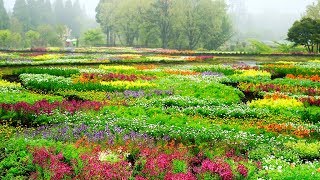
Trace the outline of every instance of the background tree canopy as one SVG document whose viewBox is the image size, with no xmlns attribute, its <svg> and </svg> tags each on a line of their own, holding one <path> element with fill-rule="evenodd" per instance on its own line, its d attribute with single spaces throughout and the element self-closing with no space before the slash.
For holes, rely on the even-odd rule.
<svg viewBox="0 0 320 180">
<path fill-rule="evenodd" d="M 294 42 L 296 46 L 297 45 L 301 45 L 305 46 L 309 53 L 320 53 L 320 0 L 318 0 L 317 3 L 313 3 L 313 4 L 308 6 L 307 9 L 305 16 L 299 21 L 296 21 L 290 29 L 289 28 L 288 35 L 288 40 Z"/>
<path fill-rule="evenodd" d="M 111 46 L 118 44 L 129 46 L 137 45 L 147 47 L 156 47 L 182 49 L 193 49 L 197 48 L 216 49 L 229 40 L 233 33 L 232 26 L 227 11 L 227 6 L 224 0 L 100 0 L 97 9 L 96 20 L 101 26 L 103 31 L 106 35 L 107 44 Z"/>
<path fill-rule="evenodd" d="M 6 42 L 6 44 L 2 44 L 0 48 L 11 48 L 34 47 L 39 46 L 43 47 L 50 46 L 62 46 L 63 42 L 66 38 L 78 38 L 88 29 L 95 27 L 95 23 L 94 20 L 90 20 L 83 9 L 80 5 L 79 0 L 57 0 L 53 1 L 49 0 L 15 0 L 12 12 L 8 13 L 4 7 L 3 0 L 0 0 L 0 31 L 0 35 L 2 38 L 0 43 Z"/>
</svg>

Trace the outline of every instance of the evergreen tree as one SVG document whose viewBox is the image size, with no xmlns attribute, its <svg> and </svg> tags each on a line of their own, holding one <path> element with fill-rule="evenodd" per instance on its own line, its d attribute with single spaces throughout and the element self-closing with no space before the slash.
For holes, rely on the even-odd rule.
<svg viewBox="0 0 320 180">
<path fill-rule="evenodd" d="M 48 24 L 54 24 L 55 20 L 55 18 L 53 12 L 52 5 L 50 1 L 51 0 L 46 0 L 42 8 L 42 10 L 44 13 L 44 22 L 46 22 Z"/>
<path fill-rule="evenodd" d="M 54 15 L 56 19 L 56 24 L 65 24 L 65 13 L 64 15 L 65 11 L 65 7 L 64 4 L 62 0 L 56 0 L 54 4 Z"/>
<path fill-rule="evenodd" d="M 0 29 L 8 29 L 10 25 L 10 22 L 9 17 L 6 10 L 4 6 L 3 0 L 0 0 Z"/>
<path fill-rule="evenodd" d="M 16 1 L 14 5 L 13 12 L 13 17 L 15 18 L 23 24 L 23 29 L 25 32 L 30 28 L 31 24 L 30 16 L 28 6 L 25 0 L 16 0 Z"/>
<path fill-rule="evenodd" d="M 71 25 L 71 29 L 73 30 L 73 35 L 77 37 L 79 37 L 81 32 L 82 23 L 81 22 L 86 18 L 84 13 L 83 12 L 85 11 L 82 11 L 81 6 L 79 0 L 76 0 L 73 5 L 71 12 L 71 14 L 74 15 L 72 16 L 77 18 L 73 18 L 73 21 Z"/>
<path fill-rule="evenodd" d="M 40 23 L 41 25 L 41 17 L 42 19 L 40 8 L 42 2 L 43 4 L 43 0 L 27 0 L 27 6 L 29 11 L 30 21 L 30 28 L 35 29 Z"/>
</svg>

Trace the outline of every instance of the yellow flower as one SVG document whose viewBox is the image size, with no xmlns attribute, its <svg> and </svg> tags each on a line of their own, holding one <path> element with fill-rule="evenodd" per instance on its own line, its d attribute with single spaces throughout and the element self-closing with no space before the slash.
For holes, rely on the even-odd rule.
<svg viewBox="0 0 320 180">
<path fill-rule="evenodd" d="M 311 60 L 309 61 L 308 62 L 316 63 L 320 63 L 320 60 Z"/>
<path fill-rule="evenodd" d="M 240 73 L 239 76 L 244 77 L 249 77 L 264 76 L 271 77 L 271 74 L 270 73 L 266 71 L 263 71 L 251 69 L 249 70 L 240 70 L 241 75 Z"/>
<path fill-rule="evenodd" d="M 21 84 L 19 83 L 13 83 L 3 80 L 0 79 L 0 87 L 8 87 L 12 88 L 21 87 Z"/>
<path fill-rule="evenodd" d="M 33 58 L 33 60 L 38 61 L 53 60 L 53 59 L 56 60 L 60 59 L 63 55 L 55 54 L 43 54 L 45 55 L 40 55 Z"/>
<path fill-rule="evenodd" d="M 105 70 L 116 70 L 114 71 L 121 70 L 135 70 L 135 67 L 131 66 L 112 66 L 100 65 L 99 68 Z"/>
<path fill-rule="evenodd" d="M 251 107 L 253 107 L 262 108 L 267 107 L 275 109 L 284 109 L 289 108 L 302 107 L 304 106 L 303 103 L 295 99 L 285 99 L 282 98 L 278 99 L 267 99 L 255 100 L 247 104 Z"/>
<path fill-rule="evenodd" d="M 298 62 L 288 61 L 279 61 L 275 63 L 279 64 L 296 64 Z"/>
</svg>

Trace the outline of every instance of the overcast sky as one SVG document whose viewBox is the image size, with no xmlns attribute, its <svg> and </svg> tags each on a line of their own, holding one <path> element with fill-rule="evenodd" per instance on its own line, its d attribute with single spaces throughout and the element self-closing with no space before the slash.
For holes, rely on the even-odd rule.
<svg viewBox="0 0 320 180">
<path fill-rule="evenodd" d="M 316 0 L 246 0 L 247 7 L 249 12 L 256 13 L 271 12 L 269 11 L 276 12 L 288 13 L 297 14 L 302 14 L 306 10 L 306 6 L 313 3 L 314 2 L 316 2 Z"/>
<path fill-rule="evenodd" d="M 306 6 L 311 3 L 317 1 L 315 0 L 245 0 L 249 12 L 254 13 L 264 13 L 266 12 L 283 13 L 302 14 L 305 10 Z M 87 13 L 92 17 L 96 16 L 95 15 L 95 8 L 100 0 L 80 0 L 80 1 L 86 9 Z M 15 0 L 4 0 L 5 4 L 8 9 L 10 9 L 13 7 Z"/>
</svg>

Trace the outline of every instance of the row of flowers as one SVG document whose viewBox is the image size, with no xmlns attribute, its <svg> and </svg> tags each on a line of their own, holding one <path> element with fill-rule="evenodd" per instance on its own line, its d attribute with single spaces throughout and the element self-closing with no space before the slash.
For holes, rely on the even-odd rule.
<svg viewBox="0 0 320 180">
<path fill-rule="evenodd" d="M 0 79 L 0 87 L 13 88 L 20 88 L 21 86 L 21 84 L 19 83 L 12 82 L 8 82 L 8 81 Z"/>
<path fill-rule="evenodd" d="M 240 89 L 246 92 L 286 92 L 296 94 L 303 94 L 313 96 L 319 96 L 320 94 L 320 90 L 317 88 L 308 87 L 298 86 L 284 85 L 274 84 L 262 83 L 258 84 L 252 83 L 240 83 L 238 86 Z"/>
<path fill-rule="evenodd" d="M 306 75 L 298 75 L 296 76 L 291 74 L 287 74 L 286 77 L 287 78 L 294 79 L 309 80 L 317 82 L 320 82 L 320 76 L 318 75 L 310 75 L 312 76 Z"/>
<path fill-rule="evenodd" d="M 32 120 L 34 119 L 33 114 L 35 116 L 44 114 L 49 115 L 53 115 L 55 111 L 59 111 L 63 113 L 68 113 L 73 114 L 78 111 L 99 111 L 103 107 L 109 104 L 100 102 L 92 101 L 74 101 L 76 100 L 69 101 L 65 100 L 60 102 L 61 101 L 50 102 L 46 100 L 37 101 L 33 104 L 28 103 L 24 102 L 20 102 L 12 104 L 0 103 L 0 115 L 2 119 L 13 119 L 19 121 L 23 125 L 33 125 L 34 123 Z M 48 123 L 46 122 L 39 122 L 42 123 Z"/>
<path fill-rule="evenodd" d="M 91 82 L 110 81 L 131 81 L 144 80 L 149 81 L 154 79 L 157 77 L 151 76 L 137 75 L 131 74 L 131 75 L 116 73 L 101 74 L 87 73 L 83 73 L 78 77 L 73 79 L 74 82 L 76 83 L 80 82 L 81 83 Z"/>
</svg>

